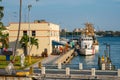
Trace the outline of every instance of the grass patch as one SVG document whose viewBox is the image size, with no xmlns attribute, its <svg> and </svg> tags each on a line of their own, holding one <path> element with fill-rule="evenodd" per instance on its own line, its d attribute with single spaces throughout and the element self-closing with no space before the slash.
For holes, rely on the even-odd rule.
<svg viewBox="0 0 120 80">
<path fill-rule="evenodd" d="M 25 68 L 39 61 L 42 61 L 44 59 L 41 57 L 33 57 L 32 55 L 31 60 L 31 64 L 28 63 L 28 57 L 26 55 L 25 60 L 25 64 L 24 62 L 25 67 L 23 68 Z M 6 56 L 2 55 L 0 55 L 0 69 L 5 69 L 7 65 L 8 65 L 10 61 L 6 61 Z M 20 69 L 24 69 L 21 67 L 20 60 L 20 56 L 16 56 L 16 58 L 14 64 L 15 69 L 19 70 Z M 13 56 L 10 56 L 10 60 L 14 59 L 13 58 Z"/>
</svg>

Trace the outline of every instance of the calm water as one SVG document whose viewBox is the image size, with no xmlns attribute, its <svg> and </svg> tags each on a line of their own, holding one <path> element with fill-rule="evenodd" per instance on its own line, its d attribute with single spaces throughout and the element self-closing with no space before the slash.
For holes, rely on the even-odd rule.
<svg viewBox="0 0 120 80">
<path fill-rule="evenodd" d="M 84 70 L 85 69 L 89 69 L 94 67 L 94 68 L 98 69 L 98 55 L 102 55 L 100 56 L 104 55 L 104 51 L 106 48 L 106 46 L 102 44 L 105 43 L 109 43 L 110 45 L 110 52 L 112 63 L 112 64 L 116 66 L 116 69 L 120 68 L 120 37 L 100 37 L 98 38 L 97 38 L 99 42 L 99 48 L 100 46 L 99 53 L 96 54 L 92 56 L 80 56 L 80 55 L 73 58 L 71 62 L 70 61 L 70 65 L 71 65 L 75 68 L 77 68 L 79 63 L 83 63 Z"/>
</svg>

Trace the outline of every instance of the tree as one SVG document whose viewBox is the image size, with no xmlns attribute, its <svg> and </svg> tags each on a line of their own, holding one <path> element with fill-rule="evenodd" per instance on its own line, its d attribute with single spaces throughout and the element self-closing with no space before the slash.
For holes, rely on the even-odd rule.
<svg viewBox="0 0 120 80">
<path fill-rule="evenodd" d="M 7 48 L 9 47 L 8 42 L 9 44 L 9 39 L 8 38 L 9 34 L 1 34 L 0 37 L 0 41 L 2 44 L 1 48 L 3 49 L 4 48 L 8 49 Z"/>
<path fill-rule="evenodd" d="M 3 11 L 4 9 L 4 7 L 2 6 L 0 6 L 0 41 L 2 45 L 1 48 L 3 49 L 4 48 L 8 48 L 8 39 L 9 41 L 8 36 L 10 34 L 6 33 L 8 34 L 5 34 L 1 31 L 5 30 L 6 30 L 6 29 L 1 21 L 4 15 Z M 2 0 L 0 0 L 1 3 Z"/>
<path fill-rule="evenodd" d="M 2 6 L 0 6 L 0 27 L 3 27 L 3 23 L 1 21 L 4 15 L 3 11 L 4 9 L 4 7 Z M 1 3 L 2 0 L 0 0 Z"/>
<path fill-rule="evenodd" d="M 27 48 L 29 40 L 29 36 L 28 35 L 24 35 L 24 37 L 23 35 L 20 41 L 21 46 L 23 49 L 25 55 L 27 55 Z"/>
<path fill-rule="evenodd" d="M 19 15 L 19 22 L 18 29 L 17 38 L 15 44 L 15 46 L 13 52 L 13 57 L 12 61 L 13 63 L 16 57 L 16 52 L 19 39 L 20 32 L 21 24 L 22 12 L 22 0 L 20 0 Z"/>
<path fill-rule="evenodd" d="M 30 44 L 31 46 L 31 50 L 33 46 L 36 46 L 38 50 L 39 46 L 38 39 L 34 38 L 36 37 L 32 37 L 30 38 L 31 42 Z"/>
<path fill-rule="evenodd" d="M 39 47 L 38 43 L 38 39 L 37 39 L 34 37 L 30 37 L 30 44 L 29 41 L 29 36 L 28 35 L 24 35 L 21 39 L 20 42 L 22 49 L 23 47 L 24 53 L 26 56 L 27 54 L 28 49 L 27 49 L 29 45 L 30 47 L 30 52 L 32 48 L 34 46 L 36 46 L 38 48 Z"/>
</svg>

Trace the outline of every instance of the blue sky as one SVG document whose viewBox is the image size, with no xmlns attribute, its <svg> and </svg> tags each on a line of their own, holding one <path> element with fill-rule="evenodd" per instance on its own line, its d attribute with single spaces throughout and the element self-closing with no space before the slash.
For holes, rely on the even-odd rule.
<svg viewBox="0 0 120 80">
<path fill-rule="evenodd" d="M 31 22 L 35 20 L 39 20 L 44 19 L 49 22 L 56 23 L 54 24 L 58 24 L 62 27 L 60 28 L 65 28 L 71 31 L 75 28 L 82 28 L 84 27 L 84 23 L 89 22 L 93 23 L 95 28 L 98 30 L 109 30 L 120 31 L 120 0 L 40 0 L 37 2 L 34 0 L 23 0 L 22 13 L 22 20 L 23 22 L 28 20 L 27 13 L 28 15 L 28 10 L 27 6 L 30 4 L 32 4 L 32 7 L 30 13 L 31 16 L 30 19 Z M 5 14 L 3 21 L 5 25 L 8 25 L 9 22 L 18 22 L 19 4 L 19 0 L 3 0 L 1 4 L 0 2 L 0 5 L 3 5 L 5 9 L 4 10 L 4 16 Z"/>
</svg>

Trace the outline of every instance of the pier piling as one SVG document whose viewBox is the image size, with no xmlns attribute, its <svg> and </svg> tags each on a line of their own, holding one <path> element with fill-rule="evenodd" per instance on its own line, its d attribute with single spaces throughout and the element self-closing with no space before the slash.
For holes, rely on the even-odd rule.
<svg viewBox="0 0 120 80">
<path fill-rule="evenodd" d="M 82 63 L 79 63 L 79 69 L 82 70 L 83 68 L 83 67 Z"/>
<path fill-rule="evenodd" d="M 42 67 L 41 74 L 45 75 L 45 67 Z"/>
<path fill-rule="evenodd" d="M 66 69 L 66 76 L 69 76 L 70 74 L 70 68 L 68 66 Z"/>
<path fill-rule="evenodd" d="M 118 77 L 120 77 L 120 69 L 118 69 Z"/>
<path fill-rule="evenodd" d="M 91 75 L 94 76 L 95 76 L 95 68 L 92 68 L 91 71 Z"/>
<path fill-rule="evenodd" d="M 58 64 L 58 69 L 62 69 L 62 66 L 60 62 Z"/>
<path fill-rule="evenodd" d="M 103 63 L 102 66 L 102 70 L 105 70 L 105 63 Z"/>
</svg>

